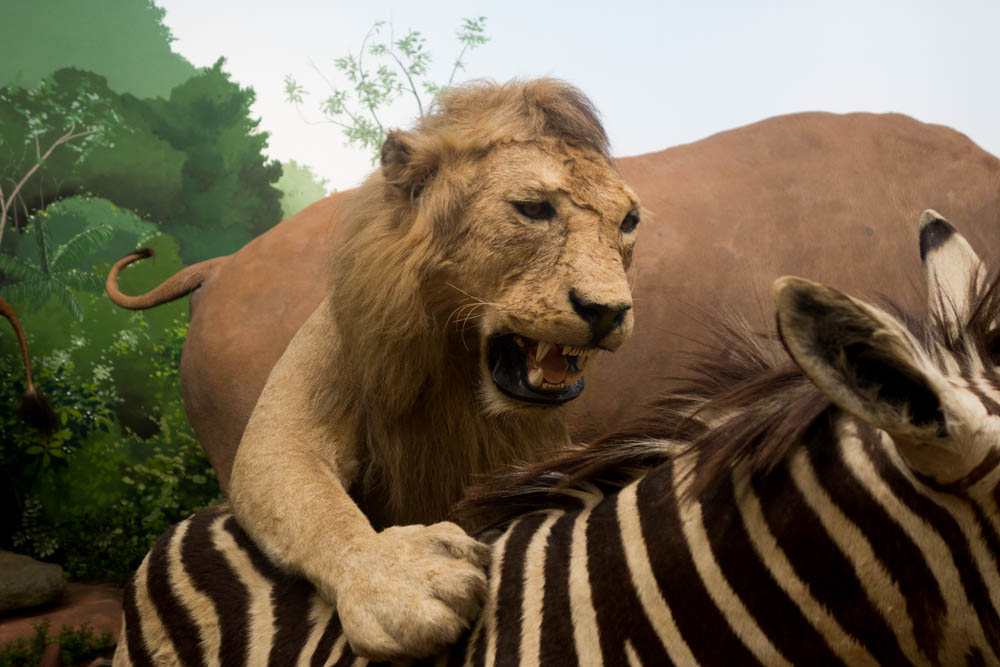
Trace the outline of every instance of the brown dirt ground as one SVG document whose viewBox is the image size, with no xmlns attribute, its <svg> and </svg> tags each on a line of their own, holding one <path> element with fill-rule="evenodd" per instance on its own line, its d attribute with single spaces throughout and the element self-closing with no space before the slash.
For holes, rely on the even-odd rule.
<svg viewBox="0 0 1000 667">
<path fill-rule="evenodd" d="M 94 633 L 111 632 L 117 641 L 121 625 L 121 612 L 122 590 L 116 586 L 75 583 L 69 583 L 61 599 L 52 605 L 22 611 L 0 616 L 0 647 L 21 637 L 33 636 L 35 630 L 33 624 L 48 618 L 50 622 L 49 634 L 55 637 L 65 624 L 77 628 L 86 621 Z"/>
</svg>

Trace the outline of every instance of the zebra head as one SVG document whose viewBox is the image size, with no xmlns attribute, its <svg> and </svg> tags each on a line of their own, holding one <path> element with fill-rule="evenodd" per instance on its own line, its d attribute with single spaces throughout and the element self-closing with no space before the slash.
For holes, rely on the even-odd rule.
<svg viewBox="0 0 1000 667">
<path fill-rule="evenodd" d="M 1000 462 L 1000 374 L 997 369 L 1000 335 L 996 322 L 997 283 L 986 284 L 986 269 L 968 242 L 940 215 L 928 209 L 920 218 L 920 249 L 927 283 L 928 321 L 922 332 L 907 326 L 888 312 L 819 284 L 788 276 L 775 282 L 778 331 L 788 352 L 808 378 L 838 407 L 887 433 L 912 471 L 929 482 L 965 490 L 990 475 Z"/>
</svg>

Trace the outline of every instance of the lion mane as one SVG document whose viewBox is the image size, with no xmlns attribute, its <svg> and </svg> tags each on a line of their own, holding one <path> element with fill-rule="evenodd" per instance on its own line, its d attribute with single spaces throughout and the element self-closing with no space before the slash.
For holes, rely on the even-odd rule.
<svg viewBox="0 0 1000 667">
<path fill-rule="evenodd" d="M 445 325 L 470 314 L 455 311 L 448 248 L 462 243 L 470 222 L 456 224 L 476 186 L 468 164 L 503 143 L 563 142 L 598 155 L 610 165 L 609 142 L 592 105 L 577 89 L 559 81 L 544 79 L 503 85 L 477 83 L 450 90 L 438 98 L 436 108 L 422 119 L 404 144 L 401 133 L 391 132 L 382 149 L 382 169 L 369 178 L 346 204 L 341 219 L 345 239 L 332 257 L 333 322 L 340 336 L 340 353 L 330 371 L 338 381 L 316 396 L 320 402 L 360 415 L 358 439 L 367 449 L 359 482 L 363 508 L 376 524 L 379 507 L 387 508 L 390 522 L 422 521 L 443 516 L 473 476 L 510 462 L 535 460 L 543 450 L 569 442 L 561 411 L 532 410 L 490 417 L 470 402 L 463 384 L 474 370 L 464 362 L 479 342 Z M 426 439 L 429 450 L 418 455 L 405 445 L 415 439 Z M 410 205 L 420 195 L 428 198 L 419 208 Z M 422 192 L 432 178 L 435 187 Z"/>
<path fill-rule="evenodd" d="M 569 442 L 564 408 L 520 404 L 470 384 L 470 378 L 482 375 L 484 341 L 474 331 L 485 307 L 504 309 L 465 287 L 472 266 L 473 281 L 489 293 L 511 288 L 495 281 L 519 282 L 515 289 L 534 290 L 504 326 L 529 330 L 534 338 L 585 348 L 580 366 L 596 348 L 615 349 L 631 331 L 630 295 L 623 271 L 630 265 L 634 235 L 618 239 L 620 215 L 638 216 L 638 200 L 622 181 L 611 157 L 608 139 L 593 105 L 577 88 L 553 78 L 501 83 L 478 81 L 440 93 L 430 111 L 409 131 L 391 130 L 381 150 L 381 166 L 344 203 L 331 232 L 337 239 L 330 266 L 329 297 L 321 308 L 334 335 L 301 353 L 315 362 L 306 376 L 287 380 L 305 384 L 312 414 L 329 416 L 331 426 L 338 416 L 351 415 L 358 431 L 349 436 L 358 446 L 351 493 L 375 526 L 440 520 L 475 476 L 513 462 L 528 462 Z M 574 224 L 608 229 L 599 249 L 587 235 L 562 231 L 563 246 L 524 227 L 510 232 L 511 200 L 502 196 L 520 172 L 494 163 L 492 172 L 482 166 L 496 150 L 523 164 L 547 161 L 534 187 L 538 197 L 564 195 L 566 216 L 588 217 Z M 127 308 L 144 309 L 191 293 L 226 259 L 218 258 L 187 267 L 147 294 L 129 297 L 117 289 L 117 276 L 125 266 L 152 253 L 142 249 L 120 260 L 108 275 L 107 290 L 114 302 Z M 509 257 L 503 271 L 545 273 L 546 262 L 575 274 L 569 290 L 556 294 L 550 277 L 516 280 L 507 275 L 490 282 L 498 256 Z M 468 218 L 469 204 L 486 191 L 494 192 L 490 220 Z M 603 302 L 620 304 L 619 310 L 601 310 Z M 494 233 L 488 226 L 507 227 L 508 232 Z"/>
</svg>

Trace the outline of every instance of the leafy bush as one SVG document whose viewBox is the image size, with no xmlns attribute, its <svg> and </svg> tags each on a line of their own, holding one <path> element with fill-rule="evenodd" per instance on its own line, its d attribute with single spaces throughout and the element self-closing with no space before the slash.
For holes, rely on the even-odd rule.
<svg viewBox="0 0 1000 667">
<path fill-rule="evenodd" d="M 113 410 L 121 400 L 114 386 L 114 373 L 109 370 L 83 379 L 65 350 L 37 358 L 37 385 L 49 395 L 62 427 L 51 440 L 21 424 L 13 406 L 23 387 L 18 361 L 10 352 L 0 357 L 6 380 L 0 388 L 0 422 L 4 427 L 0 443 L 0 461 L 14 480 L 22 517 L 10 540 L 18 550 L 34 557 L 59 561 L 72 578 L 125 582 L 160 533 L 195 510 L 221 501 L 215 475 L 185 417 L 177 383 L 178 359 L 187 328 L 185 320 L 173 319 L 153 344 L 137 335 L 113 342 L 111 356 L 127 356 L 136 346 L 152 353 L 146 356 L 148 385 L 159 388 L 152 400 L 153 434 L 143 437 L 119 423 Z"/>
<path fill-rule="evenodd" d="M 153 542 L 165 529 L 197 509 L 220 501 L 216 478 L 184 414 L 178 379 L 179 359 L 188 324 L 183 302 L 136 314 L 117 308 L 102 294 L 73 292 L 85 316 L 81 322 L 53 298 L 35 311 L 22 311 L 22 320 L 29 335 L 36 386 L 49 397 L 60 424 L 51 439 L 25 426 L 16 411 L 24 385 L 24 375 L 13 337 L 0 330 L 0 467 L 10 483 L 0 484 L 0 541 L 34 557 L 60 562 L 69 575 L 78 579 L 125 582 Z M 120 283 L 127 292 L 141 292 L 181 267 L 174 241 L 163 234 L 146 241 L 159 252 L 156 261 L 125 272 Z M 100 199 L 82 204 L 82 212 L 111 206 Z M 131 220 L 137 234 L 148 231 L 143 221 Z M 86 214 L 76 223 L 85 227 Z"/>
<path fill-rule="evenodd" d="M 86 622 L 77 628 L 67 625 L 62 626 L 58 639 L 61 647 L 60 662 L 64 665 L 72 665 L 102 657 L 110 657 L 115 645 L 112 635 L 107 632 L 96 635 Z M 50 622 L 46 619 L 34 625 L 35 633 L 31 637 L 17 639 L 0 649 L 0 667 L 31 667 L 38 665 L 46 647 L 55 640 L 49 633 Z"/>
<path fill-rule="evenodd" d="M 50 355 L 35 358 L 34 373 L 36 387 L 48 397 L 58 421 L 57 431 L 48 436 L 24 425 L 18 412 L 19 400 L 25 389 L 25 381 L 20 358 L 11 352 L 0 354 L 0 465 L 9 479 L 2 502 L 10 509 L 3 512 L 5 519 L 2 524 L 6 538 L 1 543 L 11 543 L 10 534 L 18 528 L 18 518 L 23 512 L 33 546 L 32 550 L 38 557 L 45 558 L 56 550 L 51 538 L 39 524 L 43 514 L 37 504 L 27 502 L 42 477 L 65 469 L 73 454 L 97 432 L 111 435 L 114 416 L 114 406 L 120 401 L 113 386 L 94 380 L 79 380 L 74 365 L 65 351 L 56 350 Z"/>
</svg>

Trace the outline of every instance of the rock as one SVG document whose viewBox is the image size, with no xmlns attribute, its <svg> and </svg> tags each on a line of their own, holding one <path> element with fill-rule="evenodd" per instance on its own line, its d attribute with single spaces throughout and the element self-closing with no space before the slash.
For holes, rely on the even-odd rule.
<svg viewBox="0 0 1000 667">
<path fill-rule="evenodd" d="M 54 564 L 43 563 L 29 557 L 6 551 L 0 551 L 0 613 L 42 605 L 51 602 L 61 595 L 66 586 L 61 566 Z"/>
</svg>

